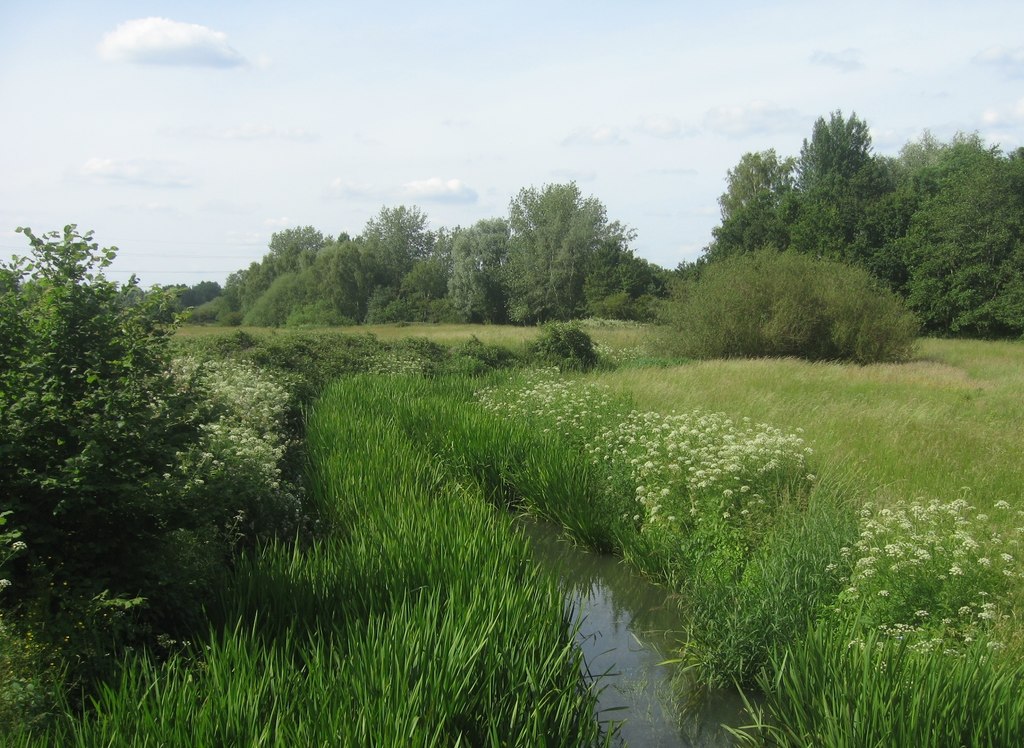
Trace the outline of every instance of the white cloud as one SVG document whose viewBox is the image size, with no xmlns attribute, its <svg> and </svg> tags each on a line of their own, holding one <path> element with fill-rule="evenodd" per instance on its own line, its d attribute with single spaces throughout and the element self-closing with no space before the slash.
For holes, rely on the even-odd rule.
<svg viewBox="0 0 1024 748">
<path fill-rule="evenodd" d="M 738 137 L 755 134 L 764 134 L 795 130 L 801 130 L 806 127 L 805 118 L 795 109 L 776 106 L 768 102 L 754 102 L 745 106 L 726 106 L 713 108 L 706 113 L 704 120 L 705 127 L 713 132 L 733 137 Z"/>
<path fill-rule="evenodd" d="M 429 179 L 407 182 L 398 190 L 399 196 L 415 200 L 455 203 L 475 203 L 479 197 L 475 191 L 457 179 L 449 179 L 445 180 L 435 177 Z"/>
<path fill-rule="evenodd" d="M 837 52 L 817 50 L 810 57 L 811 64 L 834 68 L 843 72 L 851 72 L 862 69 L 864 65 L 861 58 L 862 54 L 860 50 L 852 48 L 848 48 Z"/>
<path fill-rule="evenodd" d="M 1011 108 L 1001 110 L 994 108 L 986 110 L 981 117 L 983 124 L 987 126 L 999 126 L 1024 124 L 1024 98 L 1022 98 Z"/>
<path fill-rule="evenodd" d="M 178 22 L 166 18 L 151 17 L 127 21 L 121 24 L 113 31 L 106 34 L 98 47 L 100 56 L 108 61 L 163 65 L 181 65 L 225 68 L 246 65 L 246 60 L 240 53 L 228 44 L 226 35 L 201 25 Z"/>
<path fill-rule="evenodd" d="M 335 177 L 329 184 L 327 190 L 327 196 L 363 200 L 375 200 L 386 199 L 386 192 L 367 183 L 346 180 L 341 177 Z"/>
<path fill-rule="evenodd" d="M 627 143 L 616 128 L 603 125 L 595 127 L 579 127 L 562 140 L 562 145 L 623 145 Z"/>
<path fill-rule="evenodd" d="M 192 186 L 192 181 L 181 173 L 180 167 L 170 162 L 141 159 L 113 159 L 94 157 L 87 160 L 78 171 L 80 175 L 90 181 L 101 184 L 123 184 L 147 187 L 169 187 L 176 188 Z"/>
<path fill-rule="evenodd" d="M 981 52 L 975 56 L 974 60 L 979 63 L 991 65 L 1003 70 L 1009 77 L 1018 78 L 1024 78 L 1024 46 L 1011 49 L 1004 47 L 991 47 Z"/>
<path fill-rule="evenodd" d="M 397 187 L 381 188 L 365 183 L 349 181 L 337 176 L 329 185 L 327 191 L 328 196 L 370 201 L 412 201 L 450 203 L 477 203 L 478 193 L 458 179 L 443 179 L 435 177 L 422 180 L 409 181 Z"/>
<path fill-rule="evenodd" d="M 282 217 L 274 218 L 268 218 L 263 221 L 264 225 L 270 227 L 285 227 L 290 225 L 290 219 L 286 216 Z"/>
<path fill-rule="evenodd" d="M 664 116 L 651 116 L 643 118 L 637 126 L 636 130 L 645 134 L 661 138 L 673 138 L 686 137 L 695 134 L 695 130 L 684 126 L 682 122 L 674 117 Z"/>
</svg>

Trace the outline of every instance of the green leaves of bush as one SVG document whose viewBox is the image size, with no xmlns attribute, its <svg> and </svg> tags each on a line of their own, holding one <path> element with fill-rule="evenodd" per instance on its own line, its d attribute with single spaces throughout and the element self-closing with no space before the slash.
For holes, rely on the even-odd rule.
<svg viewBox="0 0 1024 748">
<path fill-rule="evenodd" d="M 863 270 L 836 262 L 815 259 L 802 254 L 765 251 L 731 258 L 708 266 L 698 281 L 682 286 L 667 307 L 666 321 L 671 331 L 667 343 L 677 354 L 698 358 L 791 356 L 814 360 L 841 360 L 864 364 L 908 359 L 920 325 L 895 295 L 881 287 Z"/>
<path fill-rule="evenodd" d="M 593 342 L 589 335 L 581 329 L 578 323 L 551 322 L 544 325 L 538 337 L 530 346 L 530 353 L 541 362 L 556 366 L 561 370 L 588 371 L 596 365 L 598 358 Z"/>
</svg>

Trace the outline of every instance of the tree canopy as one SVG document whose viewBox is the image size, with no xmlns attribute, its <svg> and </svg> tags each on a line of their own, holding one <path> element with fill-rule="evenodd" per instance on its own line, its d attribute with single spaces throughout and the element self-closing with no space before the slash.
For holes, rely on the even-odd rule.
<svg viewBox="0 0 1024 748">
<path fill-rule="evenodd" d="M 708 263 L 767 248 L 793 251 L 862 267 L 906 300 L 929 333 L 983 336 L 1021 335 L 1024 331 L 1024 163 L 1019 152 L 1007 155 L 998 148 L 985 145 L 977 135 L 959 134 L 944 144 L 927 131 L 917 140 L 906 144 L 895 158 L 873 153 L 869 127 L 854 114 L 846 118 L 838 111 L 816 121 L 811 138 L 804 141 L 798 158 L 781 159 L 772 151 L 744 155 L 729 175 L 727 190 L 720 199 L 723 217 L 703 258 Z"/>
</svg>

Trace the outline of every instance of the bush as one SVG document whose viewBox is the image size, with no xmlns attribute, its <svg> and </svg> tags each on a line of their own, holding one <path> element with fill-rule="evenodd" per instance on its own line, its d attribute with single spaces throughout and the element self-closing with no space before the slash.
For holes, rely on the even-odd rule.
<svg viewBox="0 0 1024 748">
<path fill-rule="evenodd" d="M 529 353 L 540 362 L 556 366 L 561 370 L 588 371 L 596 365 L 599 356 L 590 337 L 577 323 L 550 322 L 542 326 L 539 337 L 529 346 Z"/>
<path fill-rule="evenodd" d="M 347 317 L 331 307 L 327 302 L 320 301 L 310 304 L 305 304 L 294 309 L 289 313 L 285 321 L 285 327 L 319 327 L 350 326 L 355 324 L 354 320 Z"/>
<path fill-rule="evenodd" d="M 116 661 L 109 655 L 127 643 L 150 642 L 161 634 L 177 634 L 200 621 L 202 610 L 242 532 L 249 544 L 277 532 L 295 533 L 300 496 L 289 482 L 288 462 L 299 462 L 288 427 L 298 430 L 299 406 L 288 394 L 289 378 L 258 373 L 252 365 L 181 362 L 173 369 L 171 336 L 175 323 L 173 292 L 140 290 L 134 280 L 122 286 L 103 277 L 116 250 L 101 250 L 73 226 L 38 237 L 26 230 L 33 256 L 0 265 L 0 526 L 0 590 L 3 604 L 18 612 L 17 621 L 63 651 L 78 677 L 89 680 Z M 241 353 L 253 350 L 259 341 L 240 331 L 209 345 Z"/>
<path fill-rule="evenodd" d="M 140 573 L 171 502 L 172 486 L 165 475 L 177 451 L 194 437 L 194 429 L 181 418 L 183 408 L 167 370 L 168 337 L 173 324 L 173 297 L 165 292 L 142 293 L 133 281 L 121 287 L 101 276 L 114 250 L 101 251 L 73 226 L 39 237 L 24 229 L 32 244 L 33 258 L 0 266 L 0 445 L 0 494 L 30 549 L 16 568 L 14 594 L 25 594 L 31 577 L 78 585 L 89 597 L 105 590 L 138 594 Z"/>
<path fill-rule="evenodd" d="M 169 372 L 169 337 L 175 322 L 173 293 L 162 291 L 143 292 L 133 279 L 123 286 L 107 280 L 102 273 L 114 258 L 115 249 L 101 250 L 73 226 L 37 237 L 25 228 L 33 254 L 0 266 L 0 511 L 9 511 L 12 528 L 20 533 L 25 550 L 11 564 L 10 587 L 3 597 L 27 619 L 39 621 L 38 633 L 70 653 L 68 659 L 81 673 L 113 663 L 106 655 L 121 642 L 136 640 L 169 621 L 140 618 L 139 613 L 158 610 L 162 591 L 189 585 L 170 535 L 182 509 L 175 466 L 177 453 L 196 440 L 197 430 Z M 164 604 L 164 611 L 185 606 Z"/>
<path fill-rule="evenodd" d="M 491 371 L 514 367 L 517 363 L 517 356 L 510 349 L 495 345 L 485 344 L 473 335 L 470 339 L 452 346 L 450 353 L 450 358 L 445 368 L 446 372 L 455 374 L 473 376 L 481 375 Z"/>
<path fill-rule="evenodd" d="M 832 261 L 818 260 L 801 254 L 764 251 L 726 259 L 709 265 L 699 280 L 680 286 L 673 300 L 666 305 L 665 320 L 670 330 L 666 343 L 676 354 L 698 358 L 792 356 L 813 360 L 844 360 L 863 364 L 908 359 L 920 325 L 895 294 L 879 286 L 866 271 Z"/>
</svg>

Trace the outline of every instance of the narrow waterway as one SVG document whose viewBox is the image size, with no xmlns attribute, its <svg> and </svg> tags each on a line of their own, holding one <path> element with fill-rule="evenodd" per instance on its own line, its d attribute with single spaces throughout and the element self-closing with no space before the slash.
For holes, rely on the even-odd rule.
<svg viewBox="0 0 1024 748">
<path fill-rule="evenodd" d="M 720 724 L 744 725 L 742 703 L 736 692 L 716 691 L 705 694 L 687 686 L 685 678 L 675 678 L 678 667 L 664 662 L 678 656 L 680 615 L 676 600 L 663 588 L 653 585 L 615 558 L 589 552 L 561 538 L 557 527 L 522 517 L 519 524 L 530 539 L 537 560 L 558 575 L 564 587 L 567 605 L 580 623 L 578 640 L 591 674 L 599 676 L 601 721 L 623 721 L 620 734 L 625 744 L 639 748 L 662 748 L 733 745 Z"/>
</svg>

